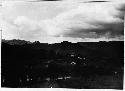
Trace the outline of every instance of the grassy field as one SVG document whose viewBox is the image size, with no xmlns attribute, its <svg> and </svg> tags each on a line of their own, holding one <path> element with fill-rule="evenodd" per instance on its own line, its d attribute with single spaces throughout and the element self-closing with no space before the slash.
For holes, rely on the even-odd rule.
<svg viewBox="0 0 125 91">
<path fill-rule="evenodd" d="M 41 88 L 39 87 L 44 88 L 64 88 L 79 89 L 121 89 L 122 91 L 123 87 L 123 76 L 119 74 L 120 75 L 115 76 L 115 75 L 110 76 L 112 75 L 108 76 L 109 75 L 105 76 L 99 76 L 99 75 L 84 77 L 71 77 L 70 79 L 62 80 L 53 80 L 41 82 L 37 84 L 35 84 L 31 86 L 28 87 Z"/>
</svg>

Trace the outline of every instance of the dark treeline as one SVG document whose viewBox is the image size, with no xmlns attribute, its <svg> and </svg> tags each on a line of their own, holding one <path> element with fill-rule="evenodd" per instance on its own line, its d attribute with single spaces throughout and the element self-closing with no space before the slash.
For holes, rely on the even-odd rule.
<svg viewBox="0 0 125 91">
<path fill-rule="evenodd" d="M 20 60 L 23 59 L 52 59 L 61 56 L 65 56 L 69 54 L 74 53 L 77 55 L 85 56 L 96 57 L 96 56 L 99 57 L 103 56 L 112 58 L 116 59 L 123 58 L 124 56 L 124 43 L 123 41 L 119 41 L 101 42 L 83 42 L 73 43 L 65 41 L 60 43 L 51 44 L 45 43 L 41 43 L 38 41 L 33 42 L 33 43 L 22 40 L 15 40 L 5 41 L 6 40 L 2 41 L 2 58 L 12 58 Z"/>
<path fill-rule="evenodd" d="M 22 87 L 25 86 L 29 85 L 29 83 L 23 82 L 22 81 L 26 79 L 27 75 L 31 77 L 33 79 L 42 78 L 40 79 L 53 76 L 51 77 L 56 77 L 61 74 L 62 75 L 64 75 L 70 72 L 72 76 L 78 76 L 83 75 L 85 76 L 97 74 L 102 75 L 112 74 L 112 71 L 116 70 L 116 68 L 118 68 L 122 69 L 124 65 L 124 43 L 123 41 L 101 42 L 85 42 L 73 43 L 65 41 L 60 43 L 50 44 L 45 43 L 41 43 L 38 41 L 32 43 L 32 42 L 21 40 L 2 40 L 1 53 L 2 51 L 1 58 L 1 68 L 2 80 L 4 80 L 1 85 L 7 87 L 16 87 L 21 86 L 20 84 L 21 82 L 23 83 Z M 68 65 L 67 67 L 66 65 L 70 64 L 70 66 L 73 62 L 77 63 L 76 64 L 74 69 L 71 67 L 67 69 Z M 37 80 L 32 80 L 30 84 L 32 84 L 37 82 Z M 47 64 L 51 65 L 47 68 L 45 68 L 46 64 L 49 65 Z M 123 73 L 123 69 L 118 72 Z M 20 83 L 18 79 L 22 79 Z M 65 65 L 66 66 L 62 66 L 64 63 Z M 84 74 L 83 72 L 84 69 Z"/>
</svg>

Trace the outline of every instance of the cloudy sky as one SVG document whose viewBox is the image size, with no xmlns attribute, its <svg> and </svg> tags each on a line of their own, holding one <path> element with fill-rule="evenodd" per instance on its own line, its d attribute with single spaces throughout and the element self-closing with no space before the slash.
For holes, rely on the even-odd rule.
<svg viewBox="0 0 125 91">
<path fill-rule="evenodd" d="M 59 42 L 66 40 L 73 42 L 93 41 L 106 40 L 123 40 L 124 30 L 124 21 L 125 3 L 121 0 L 104 0 L 107 2 L 92 2 L 95 1 L 103 1 L 101 0 L 68 0 L 52 1 L 32 0 L 4 0 L 2 3 L 2 7 L 0 10 L 1 14 L 0 15 L 0 19 L 2 26 L 2 38 L 5 39 L 23 39 L 31 41 L 36 41 L 52 43 Z"/>
</svg>

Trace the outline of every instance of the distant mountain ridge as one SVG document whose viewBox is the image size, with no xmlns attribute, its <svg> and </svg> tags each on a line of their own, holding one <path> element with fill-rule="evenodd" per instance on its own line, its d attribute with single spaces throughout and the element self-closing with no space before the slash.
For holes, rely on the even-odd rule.
<svg viewBox="0 0 125 91">
<path fill-rule="evenodd" d="M 75 44 L 79 43 L 77 44 L 85 43 L 87 42 L 80 42 L 74 43 L 66 41 L 62 41 L 61 43 L 55 43 L 51 44 L 47 43 L 41 43 L 38 41 L 32 42 L 24 40 L 16 39 L 8 40 L 2 39 L 2 42 L 12 45 L 18 45 L 31 44 L 46 44 L 51 45 L 55 44 L 53 45 L 64 44 L 62 45 L 69 44 Z M 108 42 L 106 41 L 99 41 L 102 42 Z M 87 43 L 91 43 L 93 42 L 89 42 Z M 107 41 L 110 42 L 112 41 Z"/>
<path fill-rule="evenodd" d="M 41 43 L 38 41 L 32 42 L 23 40 L 19 40 L 13 39 L 15 40 L 2 40 L 2 43 L 6 43 L 5 44 L 18 46 L 19 44 L 22 48 L 26 48 L 30 49 L 29 48 L 34 50 L 34 49 L 36 50 L 43 51 L 43 50 L 47 52 L 53 51 L 56 54 L 65 55 L 74 53 L 78 55 L 79 54 L 83 56 L 92 56 L 94 55 L 92 54 L 97 54 L 93 56 L 97 56 L 97 57 L 100 56 L 106 55 L 110 57 L 114 57 L 114 58 L 118 56 L 124 56 L 120 54 L 125 50 L 121 50 L 123 49 L 124 42 L 120 41 L 121 42 L 116 41 L 104 42 L 106 41 L 96 42 L 83 42 L 73 43 L 66 41 L 64 41 L 60 43 L 51 44 L 45 43 Z"/>
<path fill-rule="evenodd" d="M 2 39 L 2 42 L 12 45 L 22 45 L 27 44 L 31 44 L 33 42 L 22 40 L 17 39 L 9 40 Z"/>
</svg>

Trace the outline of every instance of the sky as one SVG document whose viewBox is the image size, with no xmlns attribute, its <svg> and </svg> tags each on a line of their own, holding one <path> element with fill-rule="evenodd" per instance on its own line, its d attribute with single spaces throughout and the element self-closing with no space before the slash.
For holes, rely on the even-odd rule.
<svg viewBox="0 0 125 91">
<path fill-rule="evenodd" d="M 104 1 L 102 0 L 70 0 L 52 1 L 32 0 L 4 0 L 2 3 L 2 7 L 0 8 L 0 12 L 2 12 L 0 15 L 0 20 L 2 31 L 2 39 L 22 39 L 30 41 L 39 41 L 43 43 L 55 43 L 64 41 L 77 42 L 99 41 L 110 41 L 114 40 L 116 41 L 120 40 L 120 41 L 124 40 L 124 20 L 125 4 L 123 0 L 104 0 L 108 2 L 92 2 L 95 1 Z"/>
</svg>

